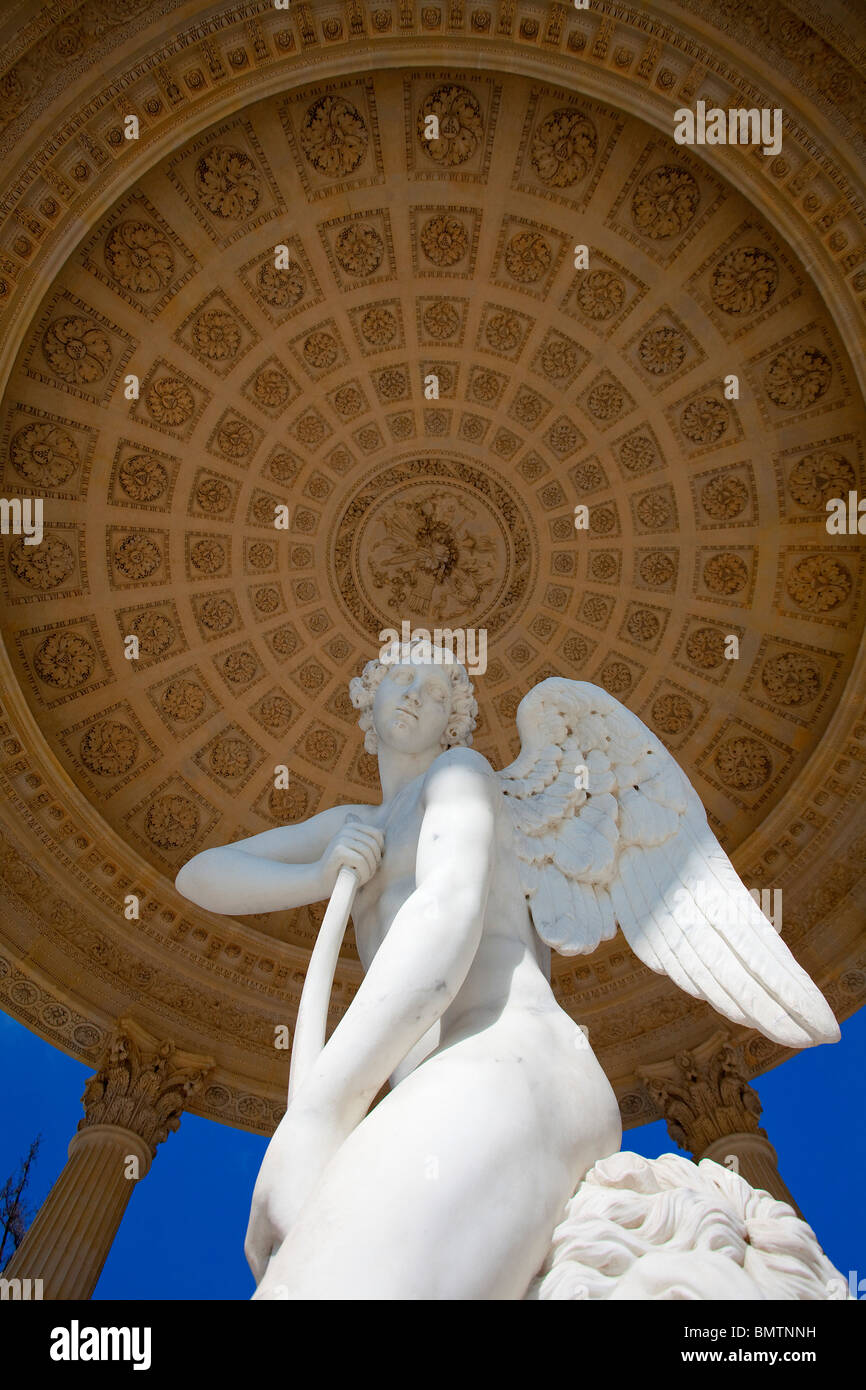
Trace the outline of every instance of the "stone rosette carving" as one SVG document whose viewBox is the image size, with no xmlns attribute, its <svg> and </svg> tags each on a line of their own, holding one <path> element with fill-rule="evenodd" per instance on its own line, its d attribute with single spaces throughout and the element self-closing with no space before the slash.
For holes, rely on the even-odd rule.
<svg viewBox="0 0 866 1390">
<path fill-rule="evenodd" d="M 344 177 L 355 171 L 364 159 L 369 143 L 369 136 L 365 121 L 353 103 L 345 98 L 330 94 L 314 102 L 306 111 L 300 130 L 299 141 L 304 154 L 317 173 L 329 179 Z"/>
<path fill-rule="evenodd" d="M 82 316 L 66 315 L 53 321 L 45 331 L 42 340 L 42 350 L 47 363 L 56 375 L 67 382 L 78 385 L 92 385 L 104 379 L 111 364 L 112 352 L 109 340 L 101 328 L 91 320 Z"/>
<path fill-rule="evenodd" d="M 138 219 L 126 219 L 111 230 L 105 240 L 104 255 L 106 267 L 115 280 L 125 288 L 137 294 L 153 294 L 165 289 L 174 277 L 176 264 L 173 248 L 161 229 Z"/>
<path fill-rule="evenodd" d="M 447 85 L 436 89 L 426 97 L 419 110 L 417 122 L 418 143 L 423 152 L 434 162 L 447 167 L 455 168 L 467 162 L 475 154 L 483 139 L 484 128 L 480 104 L 470 90 L 460 85 Z M 430 139 L 425 138 L 426 117 L 436 116 L 438 123 L 438 136 Z"/>
<path fill-rule="evenodd" d="M 586 177 L 597 152 L 597 131 L 592 121 L 582 113 L 566 108 L 559 108 L 551 112 L 540 121 L 534 133 L 531 148 L 531 163 L 540 181 L 551 188 L 566 188 Z"/>
<path fill-rule="evenodd" d="M 638 231 L 651 240 L 663 240 L 683 233 L 693 221 L 699 202 L 699 190 L 695 179 L 687 170 L 670 165 L 662 165 L 645 174 L 638 183 L 632 196 L 631 209 L 633 222 Z"/>
<path fill-rule="evenodd" d="M 194 181 L 196 192 L 203 206 L 214 216 L 222 220 L 238 220 L 249 217 L 257 210 L 261 199 L 262 177 L 252 158 L 242 150 L 228 145 L 216 145 L 201 156 L 195 166 Z"/>
<path fill-rule="evenodd" d="M 778 266 L 774 257 L 765 249 L 754 246 L 744 246 L 732 250 L 725 255 L 713 270 L 710 285 L 710 294 L 717 308 L 732 316 L 742 316 L 757 312 L 768 304 L 775 293 L 778 283 Z"/>
</svg>

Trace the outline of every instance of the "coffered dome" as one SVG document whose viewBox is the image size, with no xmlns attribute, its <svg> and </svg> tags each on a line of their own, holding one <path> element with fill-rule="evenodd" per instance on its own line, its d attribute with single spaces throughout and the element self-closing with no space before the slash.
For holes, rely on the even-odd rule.
<svg viewBox="0 0 866 1390">
<path fill-rule="evenodd" d="M 663 113 L 686 88 L 689 66 L 664 67 L 661 51 L 641 75 L 635 15 L 619 21 L 621 47 L 591 58 L 591 18 L 560 14 L 557 40 L 539 49 L 538 8 L 461 11 L 451 52 L 439 8 L 403 25 L 396 11 L 351 5 L 269 14 L 147 72 L 91 119 L 95 154 L 77 156 L 102 191 L 78 210 L 74 153 L 26 208 L 43 235 L 66 238 L 38 281 L 23 276 L 2 413 L 3 496 L 45 498 L 45 542 L 3 537 L 2 612 L 9 675 L 9 786 L 30 820 L 11 821 L 5 863 L 39 879 L 33 902 L 50 923 L 43 972 L 96 1035 L 122 999 L 220 1064 L 202 1111 L 267 1129 L 278 1111 L 283 1062 L 271 1054 L 274 1022 L 291 1019 L 321 908 L 235 920 L 201 912 L 173 892 L 173 875 L 193 854 L 346 801 L 376 801 L 379 783 L 346 691 L 385 629 L 402 624 L 486 629 L 489 665 L 475 683 L 480 712 L 474 745 L 500 767 L 517 753 L 515 709 L 526 690 L 550 674 L 594 681 L 633 709 L 677 756 L 749 886 L 785 885 L 786 936 L 823 987 L 854 968 L 843 935 L 806 949 L 815 856 L 831 817 L 819 807 L 836 759 L 840 811 L 866 748 L 859 652 L 864 615 L 862 538 L 827 535 L 825 502 L 863 487 L 863 399 L 850 353 L 852 313 L 815 281 L 808 236 L 777 194 L 792 172 L 808 168 L 791 133 L 780 158 L 677 146 Z M 553 975 L 562 1004 L 586 1020 L 631 1121 L 652 1117 L 635 1068 L 705 1034 L 716 1016 L 641 967 L 619 939 L 589 961 L 556 960 Z M 350 933 L 338 968 L 335 1019 L 361 975 Z M 51 897 L 49 834 L 59 835 L 74 890 Z M 131 109 L 154 138 L 127 156 L 120 120 Z M 7 259 L 39 240 L 22 215 Z M 785 1054 L 755 1038 L 755 1070 Z M 123 920 L 126 894 L 141 895 L 142 920 Z M 654 79 L 643 113 L 628 83 Z M 275 767 L 288 766 L 289 788 L 274 789 Z M 86 1055 L 67 1029 L 57 1040 Z"/>
</svg>

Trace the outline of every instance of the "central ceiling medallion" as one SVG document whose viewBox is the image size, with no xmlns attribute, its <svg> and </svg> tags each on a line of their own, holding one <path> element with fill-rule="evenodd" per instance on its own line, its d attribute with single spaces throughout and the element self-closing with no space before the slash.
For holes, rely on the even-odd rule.
<svg viewBox="0 0 866 1390">
<path fill-rule="evenodd" d="M 520 616 L 533 585 L 536 550 L 531 522 L 521 501 L 502 478 L 471 461 L 452 454 L 408 459 L 367 475 L 347 501 L 332 537 L 332 572 L 341 603 L 366 636 L 407 619 L 486 628 L 491 635 L 502 631 Z"/>
</svg>

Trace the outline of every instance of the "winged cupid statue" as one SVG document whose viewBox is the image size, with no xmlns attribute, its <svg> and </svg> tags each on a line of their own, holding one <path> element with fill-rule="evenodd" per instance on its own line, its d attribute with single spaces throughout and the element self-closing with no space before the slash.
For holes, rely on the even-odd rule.
<svg viewBox="0 0 866 1390">
<path fill-rule="evenodd" d="M 359 884 L 352 912 L 364 980 L 330 1038 L 311 1060 L 267 1149 L 255 1188 L 245 1250 L 262 1299 L 523 1299 L 547 1257 L 567 1204 L 593 1166 L 618 1154 L 622 1135 L 617 1099 L 582 1030 L 556 1003 L 549 981 L 550 947 L 566 955 L 589 953 L 620 928 L 638 958 L 729 1019 L 795 1049 L 839 1038 L 830 1008 L 758 907 L 708 827 L 704 809 L 679 765 L 641 721 L 601 688 L 568 679 L 545 679 L 524 697 L 517 712 L 521 755 L 500 773 L 469 746 L 477 709 L 467 671 L 447 651 L 418 636 L 386 647 L 349 686 L 369 752 L 378 754 L 382 804 L 334 807 L 312 818 L 198 854 L 178 874 L 177 889 L 209 910 L 233 914 L 274 911 L 328 898 L 342 869 L 352 869 Z M 373 1109 L 370 1104 L 390 1078 L 390 1089 Z"/>
</svg>

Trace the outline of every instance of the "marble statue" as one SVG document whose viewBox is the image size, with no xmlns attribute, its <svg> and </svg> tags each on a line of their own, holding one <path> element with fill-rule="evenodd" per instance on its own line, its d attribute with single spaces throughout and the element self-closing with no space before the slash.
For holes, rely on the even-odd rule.
<svg viewBox="0 0 866 1390">
<path fill-rule="evenodd" d="M 785 1203 L 753 1187 L 742 1177 L 708 1158 L 696 1164 L 672 1153 L 651 1161 L 632 1153 L 620 1153 L 598 1161 L 579 1187 L 555 1231 L 547 1259 L 524 1297 L 530 1300 L 644 1300 L 849 1301 L 852 1297 L 844 1278 L 825 1256 L 812 1229 Z"/>
<path fill-rule="evenodd" d="M 262 1299 L 518 1299 L 547 1296 L 532 1283 L 550 1260 L 554 1233 L 586 1176 L 619 1153 L 622 1134 L 617 1100 L 582 1028 L 558 1006 L 550 985 L 550 952 L 587 953 L 621 929 L 638 958 L 729 1018 L 793 1048 L 837 1040 L 840 1034 L 831 1009 L 753 900 L 709 828 L 702 804 L 675 760 L 641 721 L 601 688 L 567 679 L 545 679 L 524 697 L 517 712 L 521 755 L 500 773 L 469 746 L 477 708 L 466 669 L 422 638 L 389 646 L 349 685 L 369 753 L 378 754 L 382 804 L 333 807 L 309 819 L 198 854 L 178 874 L 177 889 L 209 911 L 236 914 L 273 912 L 329 898 L 343 869 L 358 880 L 352 915 L 365 979 L 326 1045 L 314 1047 L 265 1156 L 255 1187 L 245 1250 Z M 374 1108 L 370 1105 L 388 1079 L 391 1088 Z"/>
</svg>

